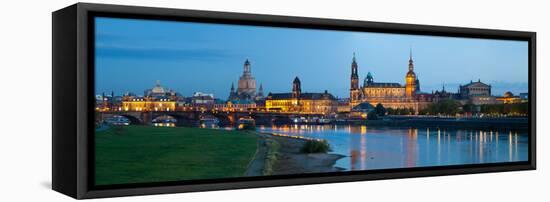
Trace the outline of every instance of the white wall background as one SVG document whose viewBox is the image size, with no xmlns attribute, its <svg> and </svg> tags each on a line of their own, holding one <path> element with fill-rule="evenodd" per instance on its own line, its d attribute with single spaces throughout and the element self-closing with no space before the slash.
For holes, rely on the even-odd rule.
<svg viewBox="0 0 550 202">
<path fill-rule="evenodd" d="M 550 199 L 550 175 L 548 158 L 550 150 L 548 146 L 549 119 L 550 107 L 544 102 L 549 100 L 550 92 L 549 70 L 550 56 L 550 27 L 548 23 L 550 6 L 544 1 L 527 0 L 519 1 L 495 0 L 457 0 L 453 1 L 421 0 L 350 1 L 346 0 L 331 1 L 279 0 L 260 1 L 246 0 L 190 0 L 182 1 L 152 0 L 94 1 L 89 2 L 238 12 L 331 18 L 482 28 L 536 31 L 538 35 L 538 126 L 538 171 L 498 173 L 361 182 L 224 191 L 117 198 L 106 200 L 113 201 L 261 201 L 265 202 L 298 201 L 412 201 L 541 201 Z M 51 182 L 51 12 L 74 3 L 69 0 L 41 1 L 1 1 L 0 22 L 0 126 L 0 201 L 67 201 L 71 199 L 50 190 Z"/>
</svg>

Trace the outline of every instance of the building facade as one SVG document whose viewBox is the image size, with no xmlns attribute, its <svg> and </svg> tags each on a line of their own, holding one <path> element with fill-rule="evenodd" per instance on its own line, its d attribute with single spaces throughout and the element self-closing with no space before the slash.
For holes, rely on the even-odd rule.
<svg viewBox="0 0 550 202">
<path fill-rule="evenodd" d="M 528 102 L 527 98 L 523 98 L 520 96 L 516 96 L 512 93 L 511 92 L 507 92 L 501 97 L 496 97 L 497 102 L 504 104 L 511 104 L 524 103 Z"/>
<path fill-rule="evenodd" d="M 410 108 L 417 112 L 427 107 L 432 102 L 431 98 L 432 98 L 431 94 L 421 93 L 420 90 L 420 83 L 414 70 L 414 64 L 411 51 L 408 64 L 408 70 L 405 76 L 405 86 L 398 83 L 379 82 L 375 82 L 373 74 L 369 72 L 364 80 L 363 87 L 359 88 L 355 85 L 355 81 L 358 76 L 358 64 L 353 56 L 350 95 L 350 107 L 351 109 L 361 103 L 369 103 L 373 105 L 382 104 L 385 108 L 402 109 L 408 109 Z M 357 93 L 356 89 L 360 89 Z"/>
<path fill-rule="evenodd" d="M 157 81 L 154 87 L 145 91 L 143 97 L 128 93 L 122 97 L 122 106 L 117 110 L 122 111 L 176 111 L 176 101 L 178 96 L 176 92 L 167 88 L 161 86 L 159 81 Z"/>
<path fill-rule="evenodd" d="M 238 81 L 236 90 L 232 82 L 229 96 L 227 100 L 229 101 L 242 100 L 257 100 L 263 98 L 263 87 L 260 83 L 260 88 L 256 92 L 256 80 L 252 73 L 250 60 L 246 59 L 243 66 L 243 72 Z"/>
<path fill-rule="evenodd" d="M 491 96 L 491 85 L 486 84 L 480 81 L 479 79 L 477 82 L 470 81 L 468 84 L 459 86 L 459 92 L 458 92 L 462 98 L 466 98 L 482 96 Z"/>
<path fill-rule="evenodd" d="M 269 93 L 265 100 L 265 107 L 267 111 L 272 112 L 293 113 L 316 114 L 329 114 L 337 112 L 338 104 L 337 99 L 331 94 L 326 91 L 323 93 L 302 93 L 301 82 L 297 76 L 293 82 L 292 92 L 288 93 Z"/>
</svg>

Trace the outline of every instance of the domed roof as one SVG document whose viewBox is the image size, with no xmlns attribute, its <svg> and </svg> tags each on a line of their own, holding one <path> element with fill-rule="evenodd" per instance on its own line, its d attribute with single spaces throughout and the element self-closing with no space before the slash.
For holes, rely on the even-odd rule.
<svg viewBox="0 0 550 202">
<path fill-rule="evenodd" d="M 373 77 L 371 73 L 372 72 L 368 72 L 367 77 L 365 78 L 370 79 L 374 78 Z"/>
<path fill-rule="evenodd" d="M 513 93 L 512 94 L 509 90 L 508 92 L 505 92 L 504 97 L 513 97 L 514 96 Z"/>
<path fill-rule="evenodd" d="M 414 71 L 408 71 L 406 75 L 406 77 L 416 77 L 416 73 L 415 75 Z"/>
<path fill-rule="evenodd" d="M 165 93 L 167 92 L 166 89 L 161 86 L 160 85 L 160 81 L 157 80 L 156 84 L 151 90 L 152 93 Z"/>
</svg>

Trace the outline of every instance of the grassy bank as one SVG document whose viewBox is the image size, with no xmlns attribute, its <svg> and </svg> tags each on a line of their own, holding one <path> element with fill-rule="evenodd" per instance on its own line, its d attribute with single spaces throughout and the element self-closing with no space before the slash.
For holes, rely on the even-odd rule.
<svg viewBox="0 0 550 202">
<path fill-rule="evenodd" d="M 238 177 L 242 176 L 255 153 L 257 145 L 257 138 L 253 133 L 240 131 L 230 131 L 193 128 L 165 128 L 141 126 L 127 126 L 120 129 L 110 129 L 96 133 L 96 184 L 101 185 L 169 181 L 217 178 Z"/>
</svg>

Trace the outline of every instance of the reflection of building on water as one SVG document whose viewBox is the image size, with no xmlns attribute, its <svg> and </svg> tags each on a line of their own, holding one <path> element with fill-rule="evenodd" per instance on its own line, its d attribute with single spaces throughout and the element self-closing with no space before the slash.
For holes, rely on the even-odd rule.
<svg viewBox="0 0 550 202">
<path fill-rule="evenodd" d="M 319 126 L 303 125 L 261 126 L 257 129 L 263 132 L 271 132 L 288 136 L 298 136 L 308 138 L 322 138 L 328 141 L 334 153 L 349 156 L 338 161 L 336 166 L 351 170 L 365 170 L 389 168 L 398 168 L 455 165 L 523 161 L 528 158 L 528 133 L 519 131 L 497 130 L 479 130 L 448 128 L 420 128 L 382 127 L 351 125 L 346 126 L 338 125 L 323 125 Z"/>
<path fill-rule="evenodd" d="M 177 121 L 174 117 L 166 115 L 162 115 L 152 120 L 152 124 L 153 126 L 162 127 L 175 127 L 177 122 Z"/>
<path fill-rule="evenodd" d="M 359 141 L 355 141 L 348 143 L 352 145 L 349 146 L 350 149 L 349 151 L 350 161 L 350 169 L 353 170 L 364 170 L 366 169 L 368 164 L 369 164 L 369 156 L 368 158 L 369 153 L 367 151 L 367 126 L 362 126 L 358 127 L 350 127 L 349 131 L 353 134 L 360 134 Z M 356 149 L 351 149 L 354 148 Z M 356 166 L 359 165 L 358 167 Z"/>
<path fill-rule="evenodd" d="M 409 128 L 408 131 L 408 138 L 405 138 L 406 143 L 405 146 L 405 153 L 406 153 L 404 161 L 404 166 L 407 167 L 414 167 L 416 166 L 417 158 L 416 160 L 418 151 L 417 150 L 417 146 L 418 142 L 417 141 L 418 129 L 413 128 Z"/>
</svg>

